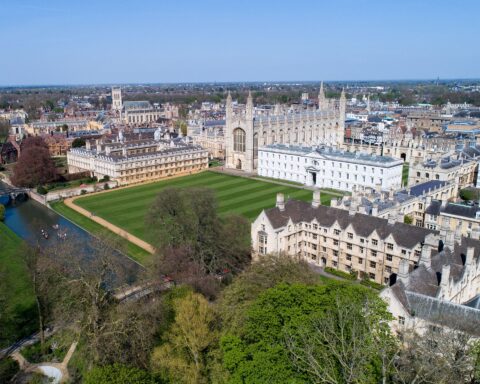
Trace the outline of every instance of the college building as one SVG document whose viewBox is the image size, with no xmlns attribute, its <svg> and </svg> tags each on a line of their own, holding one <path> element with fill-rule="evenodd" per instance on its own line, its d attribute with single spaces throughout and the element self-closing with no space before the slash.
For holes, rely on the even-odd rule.
<svg viewBox="0 0 480 384">
<path fill-rule="evenodd" d="M 406 260 L 412 268 L 418 263 L 426 236 L 438 232 L 398 222 L 395 217 L 385 219 L 356 212 L 320 205 L 320 191 L 316 190 L 313 194 L 313 201 L 309 203 L 304 201 L 291 200 L 285 201 L 283 194 L 278 194 L 276 206 L 270 209 L 263 210 L 252 224 L 251 232 L 254 257 L 269 253 L 283 253 L 306 260 L 318 266 L 334 268 L 347 273 L 354 272 L 359 277 L 365 277 L 380 284 L 389 284 L 392 275 L 398 273 L 400 260 Z"/>
<path fill-rule="evenodd" d="M 89 172 L 91 176 L 96 176 L 99 180 L 106 176 L 122 185 L 164 178 L 181 174 L 191 174 L 208 168 L 208 152 L 200 146 L 189 144 L 187 138 L 162 139 L 160 135 L 160 128 L 155 132 L 154 139 L 143 139 L 125 140 L 120 132 L 118 139 L 114 141 L 86 141 L 86 148 L 72 148 L 67 154 L 68 173 Z"/>
<path fill-rule="evenodd" d="M 274 144 L 309 145 L 316 145 L 323 144 L 333 146 L 343 143 L 345 120 L 346 99 L 343 90 L 339 100 L 326 99 L 322 83 L 318 97 L 318 107 L 307 107 L 295 110 L 282 110 L 278 104 L 273 110 L 263 110 L 254 107 L 251 92 L 248 96 L 246 105 L 234 110 L 230 93 L 228 95 L 226 103 L 225 145 L 226 157 L 226 167 L 252 172 L 257 169 L 258 153 L 259 147 Z"/>
<path fill-rule="evenodd" d="M 385 190 L 401 187 L 402 175 L 403 160 L 383 156 L 379 156 L 362 153 L 354 153 L 323 146 L 317 147 L 308 147 L 289 145 L 273 144 L 258 148 L 258 174 L 265 177 L 287 180 L 321 188 L 330 188 L 351 191 L 360 187 L 369 187 Z"/>
</svg>

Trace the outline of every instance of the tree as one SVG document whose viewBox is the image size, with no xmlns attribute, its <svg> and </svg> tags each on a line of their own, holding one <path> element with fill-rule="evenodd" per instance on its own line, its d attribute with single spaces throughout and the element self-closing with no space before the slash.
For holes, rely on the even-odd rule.
<svg viewBox="0 0 480 384">
<path fill-rule="evenodd" d="M 143 370 L 137 368 L 119 364 L 95 367 L 88 372 L 86 374 L 83 379 L 83 384 L 153 384 L 156 382 L 149 373 Z"/>
<path fill-rule="evenodd" d="M 5 207 L 4 205 L 0 203 L 0 221 L 2 221 L 3 222 L 5 218 Z"/>
<path fill-rule="evenodd" d="M 404 348 L 400 349 L 396 357 L 394 368 L 393 382 L 403 384 L 412 383 L 421 384 L 438 383 L 442 384 L 457 383 L 480 383 L 480 344 L 474 338 L 459 331 L 435 328 L 429 328 L 426 332 L 418 333 L 414 328 L 402 333 L 402 339 Z"/>
<path fill-rule="evenodd" d="M 53 181 L 56 176 L 55 166 L 49 152 L 48 147 L 42 138 L 38 137 L 29 137 L 24 141 L 19 159 L 14 168 L 12 181 L 17 186 L 33 188 L 33 187 Z"/>
<path fill-rule="evenodd" d="M 176 383 L 207 383 L 207 365 L 209 353 L 218 341 L 218 333 L 216 329 L 216 320 L 213 310 L 207 300 L 201 294 L 190 292 L 184 298 L 176 299 L 174 303 L 175 318 L 171 327 L 164 335 L 164 342 L 154 350 L 152 357 L 152 365 L 154 370 Z"/>
<path fill-rule="evenodd" d="M 152 205 L 146 218 L 146 226 L 148 235 L 161 258 L 166 249 L 185 248 L 195 262 L 207 273 L 211 274 L 228 269 L 233 272 L 239 272 L 250 260 L 250 224 L 244 219 L 235 215 L 220 219 L 217 213 L 218 204 L 213 190 L 206 188 L 199 188 L 183 189 L 171 187 L 164 189 L 160 192 Z"/>
<path fill-rule="evenodd" d="M 264 256 L 254 263 L 253 263 L 234 279 L 232 283 L 224 289 L 219 301 L 219 310 L 223 323 L 223 330 L 236 334 L 242 330 L 246 317 L 246 313 L 248 309 L 261 293 L 281 283 L 293 283 L 314 284 L 318 281 L 318 277 L 312 270 L 306 262 L 292 258 L 288 255 L 282 254 L 276 255 L 268 255 Z"/>
<path fill-rule="evenodd" d="M 406 224 L 410 224 L 410 226 L 413 222 L 413 220 L 410 216 L 406 215 L 404 217 L 404 223 Z"/>
<path fill-rule="evenodd" d="M 364 379 L 363 383 L 377 382 L 381 376 L 378 367 L 381 360 L 374 347 L 377 329 L 369 326 L 377 325 L 388 332 L 386 304 L 372 291 L 357 285 L 333 282 L 323 285 L 281 284 L 262 293 L 247 310 L 247 316 L 241 332 L 237 335 L 228 333 L 221 338 L 221 345 L 225 366 L 231 375 L 230 383 L 284 382 L 321 382 L 305 361 L 307 357 L 300 354 L 323 349 L 322 355 L 314 355 L 330 360 L 320 363 L 330 368 L 338 377 L 337 383 L 343 383 L 342 379 L 348 376 L 342 372 L 343 365 L 348 358 L 355 358 L 354 371 Z M 337 349 L 348 346 L 351 352 L 338 356 L 325 350 L 326 345 L 321 344 L 322 337 L 318 340 L 308 340 L 307 333 L 316 329 L 318 321 L 336 321 L 324 332 L 334 337 Z M 348 303 L 350 311 L 348 315 L 342 309 L 343 323 L 338 321 L 339 308 Z M 359 361 L 363 355 L 364 361 Z"/>
<path fill-rule="evenodd" d="M 75 138 L 72 142 L 72 148 L 75 148 L 84 147 L 86 143 L 84 138 Z"/>
<path fill-rule="evenodd" d="M 11 126 L 9 121 L 8 120 L 0 119 L 0 140 L 2 140 L 6 138 L 9 135 Z"/>
<path fill-rule="evenodd" d="M 58 292 L 59 287 L 57 275 L 52 273 L 53 269 L 49 259 L 42 252 L 39 247 L 30 247 L 26 246 L 19 252 L 24 264 L 30 280 L 36 305 L 37 312 L 38 329 L 40 337 L 41 348 L 44 352 L 45 344 L 45 331 L 46 325 L 53 315 L 54 307 Z"/>
</svg>

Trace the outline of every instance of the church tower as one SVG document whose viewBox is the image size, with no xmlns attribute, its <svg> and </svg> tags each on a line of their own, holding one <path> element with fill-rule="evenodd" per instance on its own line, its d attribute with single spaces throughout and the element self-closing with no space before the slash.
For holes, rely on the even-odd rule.
<svg viewBox="0 0 480 384">
<path fill-rule="evenodd" d="M 117 87 L 112 87 L 111 95 L 112 97 L 112 110 L 121 111 L 122 107 L 122 101 L 121 88 Z"/>
</svg>

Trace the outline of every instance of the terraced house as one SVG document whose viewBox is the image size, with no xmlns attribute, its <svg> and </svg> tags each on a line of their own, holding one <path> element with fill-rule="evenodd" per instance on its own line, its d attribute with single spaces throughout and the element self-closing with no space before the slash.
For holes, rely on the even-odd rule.
<svg viewBox="0 0 480 384">
<path fill-rule="evenodd" d="M 328 266 L 344 272 L 355 272 L 358 277 L 366 277 L 380 284 L 388 284 L 393 274 L 398 272 L 401 260 L 406 260 L 412 268 L 418 263 L 422 250 L 422 245 L 427 235 L 438 232 L 431 230 L 396 222 L 394 218 L 385 219 L 355 212 L 320 205 L 320 192 L 315 190 L 312 203 L 294 200 L 285 201 L 282 194 L 277 195 L 276 207 L 262 211 L 252 225 L 251 233 L 255 258 L 264 254 L 281 252 L 304 259 L 318 266 Z"/>
</svg>

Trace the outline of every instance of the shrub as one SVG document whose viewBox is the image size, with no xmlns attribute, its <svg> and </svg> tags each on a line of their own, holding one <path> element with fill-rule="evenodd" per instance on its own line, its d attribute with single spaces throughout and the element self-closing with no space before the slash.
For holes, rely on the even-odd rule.
<svg viewBox="0 0 480 384">
<path fill-rule="evenodd" d="M 44 195 L 48 193 L 48 190 L 43 186 L 41 185 L 37 187 L 37 193 L 40 193 L 38 194 Z"/>
<path fill-rule="evenodd" d="M 331 267 L 326 267 L 324 268 L 325 272 L 326 272 L 331 274 L 348 280 L 352 280 L 352 281 L 357 279 L 357 276 L 355 272 L 348 273 L 341 271 L 338 270 Z"/>
<path fill-rule="evenodd" d="M 104 190 L 109 190 L 110 188 L 109 184 L 107 183 L 105 184 L 104 185 Z"/>
<path fill-rule="evenodd" d="M 0 204 L 0 221 L 4 221 L 5 217 L 5 206 L 2 204 Z"/>
<path fill-rule="evenodd" d="M 370 280 L 362 280 L 360 284 L 377 290 L 381 290 L 386 287 L 374 281 Z"/>
<path fill-rule="evenodd" d="M 7 383 L 8 383 L 19 370 L 19 367 L 17 362 L 10 357 L 6 357 L 8 358 L 0 359 L 0 382 Z"/>
<path fill-rule="evenodd" d="M 478 198 L 478 194 L 477 190 L 473 189 L 462 189 L 460 192 L 460 198 L 466 201 L 477 200 Z"/>
<path fill-rule="evenodd" d="M 110 177 L 107 175 L 105 175 L 102 180 L 105 181 L 110 181 Z"/>
<path fill-rule="evenodd" d="M 87 194 L 87 190 L 83 189 L 81 191 L 81 195 L 83 195 Z"/>
</svg>

